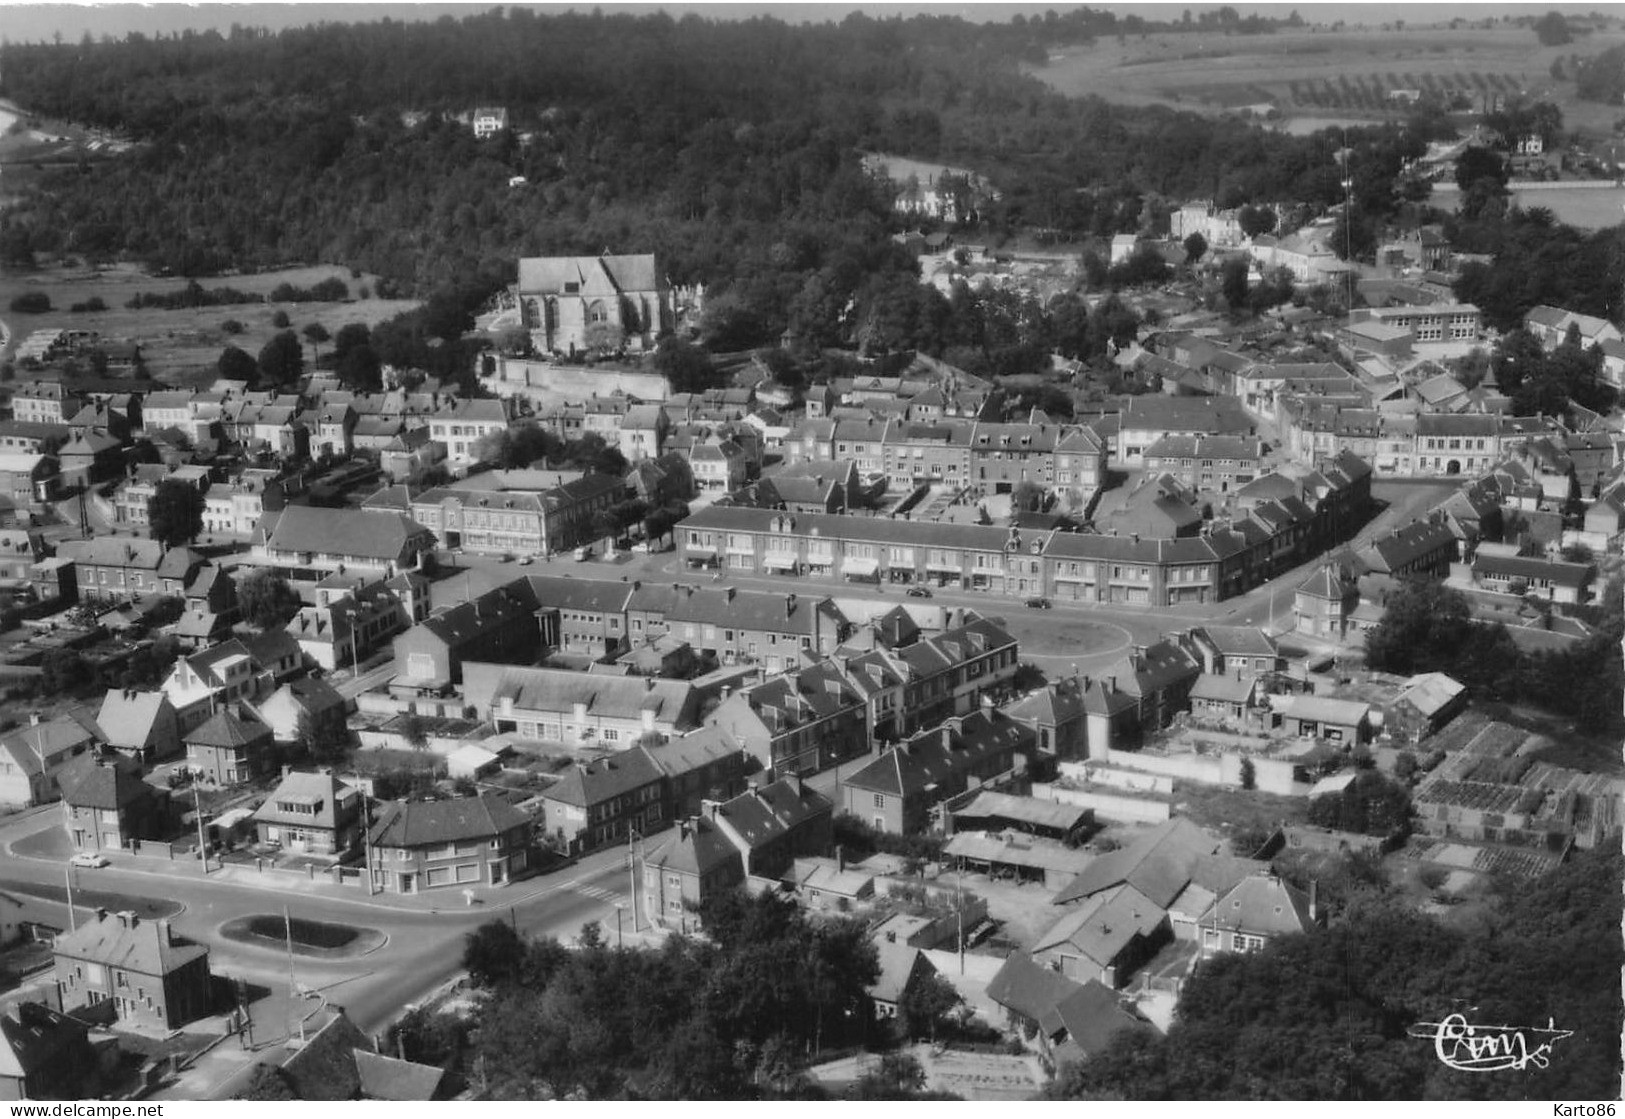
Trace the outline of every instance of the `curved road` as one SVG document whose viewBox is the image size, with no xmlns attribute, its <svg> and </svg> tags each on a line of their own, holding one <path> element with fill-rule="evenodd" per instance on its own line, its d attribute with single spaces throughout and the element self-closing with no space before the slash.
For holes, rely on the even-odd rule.
<svg viewBox="0 0 1625 1119">
<path fill-rule="evenodd" d="M 379 949 L 351 959 L 294 958 L 294 982 L 343 1008 L 364 1032 L 380 1033 L 400 1012 L 461 972 L 462 939 L 467 932 L 496 916 L 511 920 L 523 934 L 572 937 L 586 921 L 597 920 L 613 936 L 617 904 L 625 905 L 629 885 L 623 849 L 606 850 L 547 876 L 476 891 L 478 904 L 468 907 L 459 888 L 404 898 L 390 894 L 367 898 L 360 888 L 309 884 L 283 873 L 265 881 L 285 883 L 284 889 L 257 885 L 249 868 L 216 869 L 205 879 L 193 860 L 168 862 L 114 853 L 109 868 L 69 870 L 60 851 L 67 848 L 59 811 L 49 807 L 0 821 L 0 847 L 5 855 L 0 884 L 62 888 L 66 872 L 75 876 L 75 887 L 176 902 L 185 908 L 171 920 L 176 932 L 209 947 L 214 973 L 243 979 L 264 991 L 252 1007 L 258 1046 L 279 1042 L 298 1021 L 291 1007 L 305 1005 L 290 997 L 289 963 L 285 953 L 222 938 L 219 928 L 236 917 L 289 910 L 296 917 L 375 928 L 389 939 Z M 241 1061 L 215 1060 L 216 1076 L 204 1087 L 188 1081 L 184 1098 L 210 1098 L 238 1075 L 255 1054 L 241 1053 Z M 16 841 L 56 829 L 59 837 L 36 838 L 13 848 Z M 215 1051 L 227 1057 L 239 1051 L 228 1043 Z M 78 917 L 85 920 L 90 910 L 78 903 Z"/>
</svg>

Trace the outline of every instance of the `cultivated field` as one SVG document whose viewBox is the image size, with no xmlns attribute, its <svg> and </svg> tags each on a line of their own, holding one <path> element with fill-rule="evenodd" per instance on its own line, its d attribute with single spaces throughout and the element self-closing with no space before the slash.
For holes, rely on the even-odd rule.
<svg viewBox="0 0 1625 1119">
<path fill-rule="evenodd" d="M 1593 55 L 1625 41 L 1625 31 L 1600 32 L 1560 47 L 1542 47 L 1528 27 L 1408 27 L 1387 29 L 1306 30 L 1258 36 L 1231 36 L 1209 31 L 1109 40 L 1056 52 L 1033 74 L 1067 95 L 1094 95 L 1123 104 L 1161 104 L 1207 112 L 1268 105 L 1287 118 L 1335 117 L 1340 120 L 1376 120 L 1404 114 L 1406 104 L 1388 99 L 1391 90 L 1416 90 L 1444 97 L 1460 92 L 1480 111 L 1488 99 L 1516 94 L 1552 101 L 1564 110 L 1565 126 L 1608 135 L 1622 108 L 1578 101 L 1571 81 L 1556 81 L 1549 75 L 1553 59 Z"/>
<path fill-rule="evenodd" d="M 244 292 L 264 295 L 284 283 L 305 289 L 332 277 L 348 285 L 352 298 L 347 302 L 245 303 L 187 309 L 129 308 L 125 304 L 138 293 L 168 293 L 186 287 L 186 278 L 153 276 L 130 264 L 99 269 L 51 267 L 34 272 L 0 271 L 0 314 L 14 335 L 3 356 L 9 357 L 18 342 L 34 330 L 56 328 L 95 330 L 106 340 L 139 342 L 150 374 L 164 380 L 188 380 L 208 375 L 226 345 L 236 345 L 253 356 L 279 330 L 271 322 L 278 309 L 287 313 L 291 329 L 301 333 L 306 325 L 318 321 L 333 335 L 346 323 L 361 322 L 370 326 L 417 306 L 416 300 L 357 299 L 363 286 L 370 291 L 378 279 L 365 274 L 356 279 L 348 269 L 326 266 L 200 279 L 202 288 L 228 287 Z M 46 292 L 54 309 L 43 314 L 20 314 L 9 310 L 12 299 L 26 292 Z M 69 307 L 99 297 L 106 305 L 106 311 L 72 312 Z M 244 327 L 240 334 L 227 334 L 221 324 L 234 319 Z"/>
</svg>

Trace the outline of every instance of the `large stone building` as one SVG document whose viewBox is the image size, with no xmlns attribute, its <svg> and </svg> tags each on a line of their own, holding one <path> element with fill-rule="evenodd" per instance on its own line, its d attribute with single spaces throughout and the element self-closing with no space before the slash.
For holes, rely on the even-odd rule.
<svg viewBox="0 0 1625 1119">
<path fill-rule="evenodd" d="M 617 337 L 627 349 L 646 349 L 673 326 L 673 297 L 652 253 L 643 255 L 520 259 L 516 292 L 525 326 L 537 351 L 572 354 L 604 345 L 595 328 Z"/>
</svg>

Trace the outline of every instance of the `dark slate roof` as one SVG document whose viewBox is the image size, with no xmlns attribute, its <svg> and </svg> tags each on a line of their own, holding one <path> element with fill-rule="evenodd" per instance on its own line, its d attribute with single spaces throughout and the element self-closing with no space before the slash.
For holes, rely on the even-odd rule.
<svg viewBox="0 0 1625 1119">
<path fill-rule="evenodd" d="M 642 747 L 635 748 L 576 767 L 566 772 L 559 781 L 544 793 L 545 799 L 580 807 L 597 804 L 662 779 L 662 770 Z"/>
<path fill-rule="evenodd" d="M 888 751 L 844 779 L 845 784 L 860 788 L 900 795 L 914 795 L 958 772 L 973 769 L 989 757 L 1007 749 L 1019 751 L 1031 745 L 1036 736 L 1033 731 L 998 710 L 981 709 L 966 716 L 951 719 L 940 727 L 918 734 L 907 742 Z"/>
<path fill-rule="evenodd" d="M 24 1003 L 0 1013 L 0 1078 L 20 1080 L 50 1066 L 64 1050 L 84 1042 L 89 1026 L 40 1003 Z"/>
<path fill-rule="evenodd" d="M 74 767 L 77 771 L 71 784 L 63 780 L 64 799 L 69 806 L 113 810 L 118 810 L 152 795 L 154 790 L 140 779 L 137 766 L 123 758 L 115 760 L 88 760 L 89 764 Z"/>
<path fill-rule="evenodd" d="M 186 735 L 184 740 L 189 744 L 234 748 L 238 746 L 246 746 L 270 741 L 273 736 L 271 729 L 263 723 L 241 718 L 227 710 L 221 710 L 204 723 Z"/>
<path fill-rule="evenodd" d="M 1059 1024 L 1056 1009 L 1059 1003 L 1075 995 L 1083 989 L 1081 985 L 1058 972 L 1039 965 L 1024 953 L 1016 952 L 1007 957 L 1003 965 L 988 983 L 986 993 L 991 1000 L 1011 1011 L 1041 1024 L 1047 1020 Z"/>
<path fill-rule="evenodd" d="M 195 959 L 208 957 L 206 946 L 163 936 L 168 923 L 147 921 L 132 914 L 110 913 L 98 920 L 85 922 L 75 931 L 56 937 L 54 948 L 56 956 L 91 961 L 151 976 L 167 975 Z"/>
<path fill-rule="evenodd" d="M 1144 1024 L 1140 1018 L 1126 1009 L 1117 993 L 1098 981 L 1092 979 L 1056 1003 L 1055 1010 L 1071 1041 L 1087 1056 L 1102 1050 L 1118 1032 Z"/>
<path fill-rule="evenodd" d="M 1183 817 L 1175 817 L 1126 846 L 1100 856 L 1051 899 L 1060 904 L 1088 897 L 1124 883 L 1131 885 L 1154 904 L 1166 908 L 1189 882 L 1194 868 L 1202 857 L 1214 853 L 1220 842 Z"/>
<path fill-rule="evenodd" d="M 717 814 L 726 820 L 752 848 L 759 847 L 780 837 L 822 814 L 830 814 L 833 810 L 832 802 L 809 786 L 783 779 L 746 792 L 717 806 Z"/>
<path fill-rule="evenodd" d="M 528 823 L 528 818 L 506 801 L 489 793 L 477 796 L 443 801 L 413 802 L 395 802 L 388 805 L 369 836 L 373 846 L 407 848 L 481 839 L 490 839 Z"/>
<path fill-rule="evenodd" d="M 705 877 L 726 864 L 732 863 L 743 877 L 743 868 L 739 852 L 722 832 L 708 820 L 702 819 L 683 825 L 645 858 L 648 867 Z"/>
</svg>

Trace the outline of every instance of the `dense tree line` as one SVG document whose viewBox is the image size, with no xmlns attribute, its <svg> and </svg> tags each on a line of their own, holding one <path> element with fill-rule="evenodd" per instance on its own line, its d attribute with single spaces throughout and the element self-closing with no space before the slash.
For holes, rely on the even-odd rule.
<svg viewBox="0 0 1625 1119">
<path fill-rule="evenodd" d="M 1604 1099 L 1618 1094 L 1622 1016 L 1619 977 L 1622 963 L 1620 878 L 1625 862 L 1616 848 L 1585 852 L 1540 880 L 1505 885 L 1496 914 L 1468 931 L 1446 926 L 1367 886 L 1345 920 L 1324 931 L 1278 939 L 1257 952 L 1219 956 L 1200 965 L 1182 993 L 1178 1019 L 1164 1038 L 1147 1029 L 1120 1035 L 1086 1063 L 1064 1066 L 1048 1094 L 1062 1099 Z M 1480 1074 L 1453 1070 L 1437 1058 L 1432 1040 L 1409 1035 L 1419 1023 L 1436 1023 L 1454 1012 L 1477 1024 L 1545 1027 L 1549 1020 L 1575 1036 L 1556 1040 L 1547 1066 Z"/>
<path fill-rule="evenodd" d="M 1440 670 L 1467 684 L 1480 699 L 1501 702 L 1527 701 L 1575 720 L 1579 726 L 1596 732 L 1618 727 L 1625 690 L 1620 641 L 1625 629 L 1618 581 L 1609 582 L 1599 609 L 1595 634 L 1555 651 L 1523 652 L 1501 624 L 1475 621 L 1466 598 L 1454 589 L 1432 580 L 1406 580 L 1386 601 L 1382 619 L 1366 636 L 1366 659 L 1371 668 L 1406 675 Z"/>
<path fill-rule="evenodd" d="M 1471 216 L 1447 217 L 1444 225 L 1454 248 L 1461 252 L 1494 255 L 1493 264 L 1469 263 L 1463 267 L 1454 285 L 1455 296 L 1480 307 L 1486 325 L 1502 331 L 1516 330 L 1529 310 L 1542 303 L 1617 321 L 1622 311 L 1622 294 L 1625 290 L 1625 230 L 1618 225 L 1590 233 L 1556 222 L 1550 211 L 1540 207 L 1525 209 L 1507 206 L 1504 191 L 1485 191 L 1482 175 L 1471 193 L 1478 200 Z"/>
<path fill-rule="evenodd" d="M 868 1021 L 864 989 L 877 975 L 876 953 L 855 921 L 810 923 L 796 905 L 766 893 L 752 899 L 735 892 L 710 903 L 705 913 L 707 940 L 672 936 L 660 949 L 625 949 L 608 945 L 595 923 L 584 928 L 579 950 L 567 950 L 553 939 L 525 942 L 500 920 L 471 933 L 464 958 L 472 979 L 492 992 L 478 1012 L 474 1053 L 488 1098 L 740 1099 L 818 1094 L 797 1073 L 819 1049 L 864 1041 Z"/>
<path fill-rule="evenodd" d="M 385 276 L 384 294 L 475 291 L 474 303 L 511 278 L 518 255 L 655 251 L 674 281 L 712 284 L 708 343 L 723 350 L 773 343 L 787 326 L 812 334 L 842 329 L 840 312 L 865 284 L 900 284 L 908 268 L 884 237 L 903 223 L 889 211 L 889 190 L 863 171 L 857 153 L 875 149 L 983 168 L 1002 195 L 984 214 L 987 235 L 1039 227 L 1060 235 L 1108 235 L 1160 224 L 1169 197 L 1213 197 L 1221 206 L 1298 199 L 1315 211 L 1342 201 L 1341 133 L 1297 138 L 1236 121 L 1059 96 L 1022 70 L 1054 45 L 1163 26 L 1090 11 L 998 24 L 928 16 L 792 26 L 769 19 L 711 22 L 695 17 L 547 14 L 518 9 L 426 24 L 323 25 L 269 34 L 248 31 L 0 48 L 1 91 L 34 111 L 117 130 L 142 143 L 134 154 L 54 170 L 0 223 L 0 250 L 14 263 L 40 251 L 134 257 L 188 276 L 301 261 L 337 261 Z M 1355 203 L 1353 250 L 1368 252 L 1376 223 L 1405 198 L 1401 169 L 1439 124 L 1423 120 L 1348 133 Z M 515 128 L 483 142 L 444 114 L 492 103 L 509 106 Z M 878 322 L 862 316 L 848 327 L 892 340 L 930 328 L 941 308 L 923 306 Z M 1216 22 L 1240 33 L 1253 26 L 1238 18 Z M 403 108 L 429 115 L 409 124 Z"/>
</svg>

